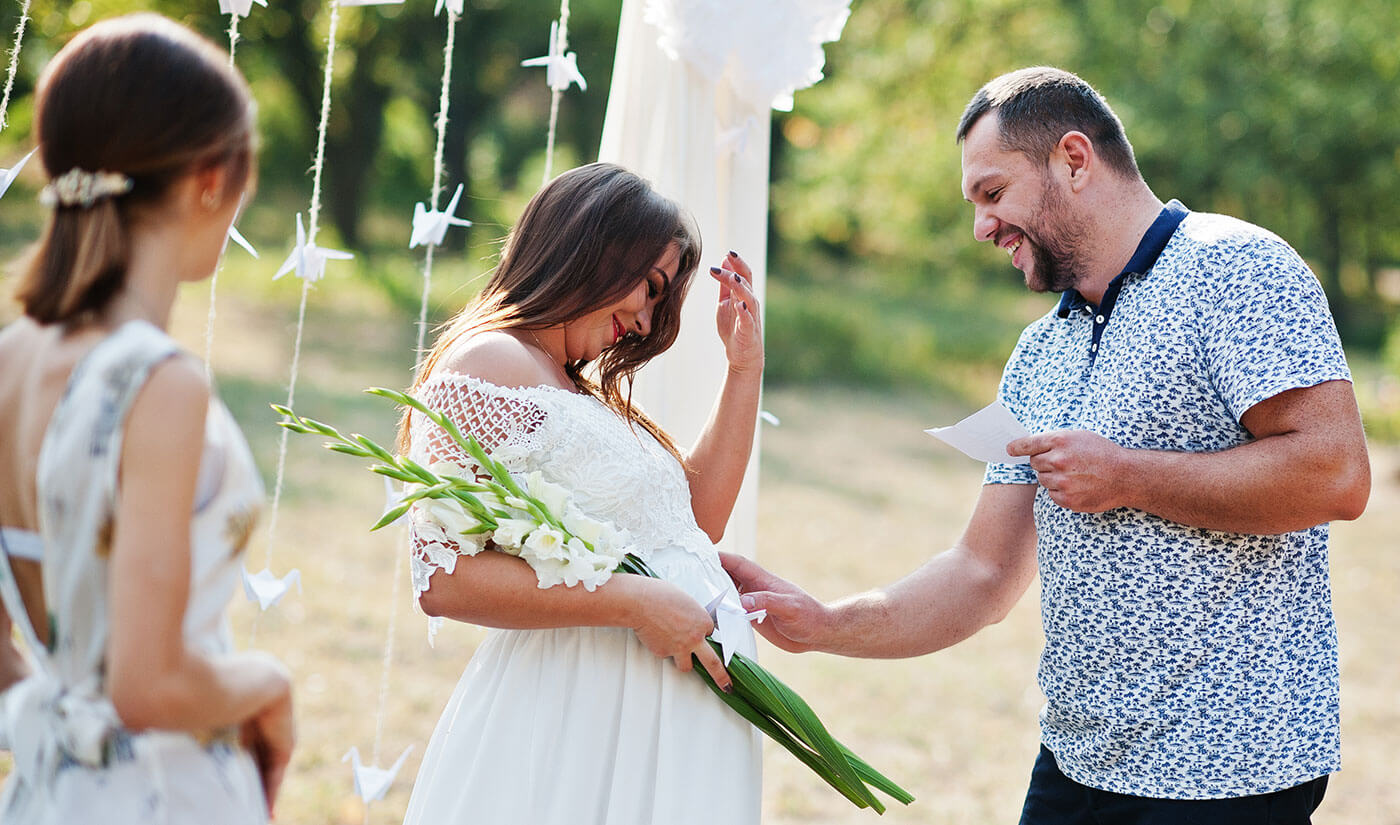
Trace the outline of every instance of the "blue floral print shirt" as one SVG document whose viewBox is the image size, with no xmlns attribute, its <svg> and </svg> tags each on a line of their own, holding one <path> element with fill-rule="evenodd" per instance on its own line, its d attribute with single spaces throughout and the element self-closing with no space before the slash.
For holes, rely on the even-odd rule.
<svg viewBox="0 0 1400 825">
<path fill-rule="evenodd" d="M 1337 770 L 1340 766 L 1337 644 L 1328 577 L 1327 525 L 1280 535 L 1240 534 L 1188 527 L 1133 509 L 1077 514 L 1054 503 L 1042 487 L 1034 504 L 1045 643 L 1038 679 L 1047 701 L 1041 715 L 1042 738 L 1065 774 L 1084 785 L 1131 795 L 1185 799 L 1221 798 L 1273 792 Z M 1228 216 L 1191 212 L 1172 200 L 1097 308 L 1073 292 L 1024 331 L 1003 375 L 999 398 L 1033 434 L 1063 428 L 1088 429 L 1128 448 L 1197 452 L 1226 450 L 1253 440 L 1239 419 L 1252 406 L 1284 391 L 1351 377 L 1320 283 L 1297 254 L 1273 233 Z M 1036 475 L 1028 465 L 992 463 L 984 483 L 1035 484 Z"/>
</svg>

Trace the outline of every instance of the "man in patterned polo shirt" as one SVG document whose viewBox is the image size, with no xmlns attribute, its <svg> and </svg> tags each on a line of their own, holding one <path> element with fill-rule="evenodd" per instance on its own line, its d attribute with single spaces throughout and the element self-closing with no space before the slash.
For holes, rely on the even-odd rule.
<svg viewBox="0 0 1400 825">
<path fill-rule="evenodd" d="M 1347 365 L 1320 285 L 1299 256 L 1278 236 L 1239 220 L 1161 202 L 1142 179 L 1120 122 L 1098 93 L 1076 75 L 1035 67 L 998 77 L 973 96 L 960 122 L 964 195 L 974 206 L 974 235 L 1007 251 L 1031 290 L 1062 292 L 1058 307 L 1025 329 L 1003 375 L 999 398 L 1034 435 L 1010 443 L 1008 463 L 991 463 L 967 531 L 955 546 L 884 589 L 825 604 L 743 558 L 724 558 L 749 606 L 768 609 L 762 633 L 780 647 L 871 657 L 917 656 L 955 643 L 1004 616 L 1039 570 L 1046 643 L 1040 666 L 1042 745 L 1023 810 L 1021 823 L 1306 823 L 1322 797 L 1328 774 L 1339 768 L 1338 663 L 1327 568 L 1327 521 L 1359 517 L 1369 494 L 1369 461 Z"/>
</svg>

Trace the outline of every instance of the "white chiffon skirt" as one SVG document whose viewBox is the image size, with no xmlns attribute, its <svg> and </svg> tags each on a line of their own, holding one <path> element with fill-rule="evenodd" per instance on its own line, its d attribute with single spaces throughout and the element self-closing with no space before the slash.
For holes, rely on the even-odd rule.
<svg viewBox="0 0 1400 825">
<path fill-rule="evenodd" d="M 652 655 L 630 630 L 613 628 L 567 628 L 558 630 L 491 630 L 466 668 L 432 736 L 415 783 L 405 819 L 406 825 L 693 825 L 755 825 L 759 822 L 761 787 L 761 734 L 713 694 L 700 678 Z"/>
</svg>

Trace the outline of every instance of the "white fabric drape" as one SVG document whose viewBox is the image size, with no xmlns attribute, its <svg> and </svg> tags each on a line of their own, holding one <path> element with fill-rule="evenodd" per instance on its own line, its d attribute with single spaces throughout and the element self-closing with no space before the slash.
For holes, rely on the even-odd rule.
<svg viewBox="0 0 1400 825">
<path fill-rule="evenodd" d="M 599 159 L 623 165 L 648 178 L 663 193 L 681 203 L 696 217 L 706 252 L 683 312 L 681 334 L 673 348 L 640 372 L 633 398 L 682 445 L 692 443 L 704 426 L 723 379 L 726 361 L 715 327 L 716 286 L 705 271 L 731 249 L 738 251 L 754 270 L 754 289 L 762 302 L 765 289 L 770 123 L 769 106 L 790 104 L 791 92 L 821 79 L 822 43 L 838 38 L 850 0 L 623 0 L 619 37 Z M 757 437 L 744 484 L 721 549 L 753 556 L 756 524 L 759 444 Z"/>
</svg>

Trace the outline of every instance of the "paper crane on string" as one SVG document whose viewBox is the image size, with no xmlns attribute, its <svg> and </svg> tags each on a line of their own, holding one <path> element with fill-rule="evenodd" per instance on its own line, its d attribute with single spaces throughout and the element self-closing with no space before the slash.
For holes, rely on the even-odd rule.
<svg viewBox="0 0 1400 825">
<path fill-rule="evenodd" d="M 220 13 L 245 18 L 249 16 L 253 2 L 267 8 L 267 0 L 219 0 Z"/>
<path fill-rule="evenodd" d="M 230 225 L 228 232 L 228 238 L 235 243 L 244 249 L 255 259 L 259 258 L 257 251 L 251 244 L 239 231 L 234 225 Z"/>
<path fill-rule="evenodd" d="M 296 246 L 274 276 L 274 281 L 294 270 L 297 277 L 312 284 L 324 277 L 327 259 L 348 260 L 354 257 L 352 253 L 319 247 L 307 241 L 300 213 L 296 214 Z"/>
<path fill-rule="evenodd" d="M 242 574 L 245 596 L 250 601 L 255 601 L 259 604 L 260 610 L 265 611 L 276 605 L 291 588 L 294 583 L 301 593 L 300 573 L 299 569 L 293 569 L 280 579 L 267 568 L 255 574 L 249 574 L 245 567 Z"/>
<path fill-rule="evenodd" d="M 717 136 L 717 144 L 721 150 L 733 155 L 743 155 L 747 150 L 751 135 L 760 127 L 757 119 L 750 115 L 732 127 L 722 130 Z"/>
<path fill-rule="evenodd" d="M 8 169 L 0 169 L 0 198 L 4 195 L 8 189 L 12 184 L 26 163 L 38 150 L 34 149 L 27 154 L 17 163 L 12 167 Z"/>
<path fill-rule="evenodd" d="M 523 60 L 521 65 L 527 67 L 543 66 L 547 68 L 547 82 L 551 89 L 558 92 L 566 91 L 571 84 L 577 84 L 580 89 L 586 91 L 586 81 L 577 68 L 575 52 L 562 53 L 563 45 L 560 41 L 558 20 L 551 23 L 551 30 L 548 56 Z"/>
<path fill-rule="evenodd" d="M 434 16 L 440 15 L 445 6 L 448 10 L 450 15 L 459 17 L 463 14 L 464 8 L 465 0 L 437 0 Z"/>
<path fill-rule="evenodd" d="M 402 4 L 405 0 L 338 0 L 338 4 L 342 7 L 351 6 L 360 6 Z"/>
<path fill-rule="evenodd" d="M 409 745 L 401 754 L 389 769 L 363 765 L 357 747 L 352 746 L 342 759 L 342 762 L 351 761 L 354 779 L 355 791 L 366 804 L 382 799 L 392 784 L 407 757 L 413 749 L 414 745 Z"/>
<path fill-rule="evenodd" d="M 441 246 L 449 226 L 469 227 L 473 222 L 455 216 L 456 208 L 463 191 L 463 185 L 459 184 L 445 209 L 441 211 L 427 209 L 422 201 L 415 205 L 409 249 L 420 245 Z"/>
</svg>

